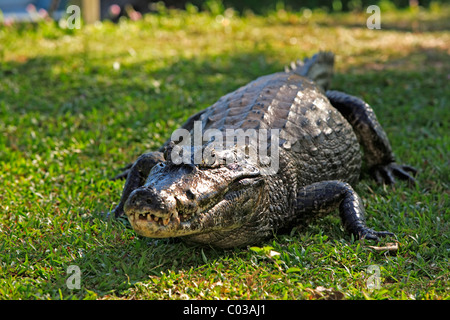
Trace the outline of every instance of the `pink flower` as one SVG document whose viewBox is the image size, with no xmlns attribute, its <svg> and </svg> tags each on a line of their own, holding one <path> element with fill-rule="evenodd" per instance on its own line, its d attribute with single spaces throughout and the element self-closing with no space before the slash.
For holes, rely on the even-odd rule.
<svg viewBox="0 0 450 320">
<path fill-rule="evenodd" d="M 4 26 L 9 27 L 13 25 L 14 23 L 14 19 L 10 17 L 6 17 L 8 18 L 5 18 L 3 22 Z"/>
<path fill-rule="evenodd" d="M 48 17 L 48 13 L 45 9 L 41 8 L 38 12 L 41 17 L 44 18 Z"/>
<path fill-rule="evenodd" d="M 36 12 L 36 7 L 32 4 L 28 4 L 26 7 L 27 12 Z"/>
<path fill-rule="evenodd" d="M 109 12 L 114 16 L 118 16 L 120 14 L 121 10 L 120 6 L 116 4 L 114 4 L 109 7 Z"/>
<path fill-rule="evenodd" d="M 133 11 L 129 13 L 129 16 L 131 20 L 136 21 L 142 18 L 142 14 L 141 13 L 136 11 Z"/>
</svg>

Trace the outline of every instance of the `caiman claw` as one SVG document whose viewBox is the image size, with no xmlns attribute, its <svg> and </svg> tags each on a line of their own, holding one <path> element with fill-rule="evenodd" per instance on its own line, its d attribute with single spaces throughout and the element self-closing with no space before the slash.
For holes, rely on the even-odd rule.
<svg viewBox="0 0 450 320">
<path fill-rule="evenodd" d="M 369 228 L 364 228 L 364 230 L 361 230 L 358 235 L 360 239 L 365 239 L 369 240 L 380 241 L 380 238 L 383 237 L 395 237 L 395 234 L 391 232 L 385 231 L 375 231 Z"/>
<path fill-rule="evenodd" d="M 372 168 L 371 172 L 373 176 L 377 183 L 381 184 L 383 183 L 387 184 L 392 185 L 396 183 L 396 178 L 403 180 L 407 180 L 411 185 L 415 185 L 417 180 L 411 175 L 416 175 L 417 171 L 418 170 L 413 167 L 406 165 L 400 165 L 394 162 L 392 162 L 386 165 L 380 165 Z"/>
</svg>

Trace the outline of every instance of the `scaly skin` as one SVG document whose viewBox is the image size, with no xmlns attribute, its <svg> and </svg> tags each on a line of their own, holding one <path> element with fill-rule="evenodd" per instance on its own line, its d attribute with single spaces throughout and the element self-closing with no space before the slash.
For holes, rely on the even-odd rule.
<svg viewBox="0 0 450 320">
<path fill-rule="evenodd" d="M 241 88 L 221 98 L 213 105 L 190 118 L 183 127 L 192 133 L 195 121 L 201 121 L 203 130 L 216 129 L 224 134 L 227 129 L 279 129 L 280 162 L 278 173 L 271 175 L 261 174 L 264 167 L 261 163 L 244 159 L 238 159 L 239 150 L 230 148 L 216 152 L 215 162 L 198 164 L 174 164 L 170 156 L 175 144 L 167 142 L 160 151 L 142 155 L 130 169 L 121 200 L 114 212 L 116 216 L 126 214 L 136 232 L 147 237 L 181 237 L 184 241 L 208 244 L 225 248 L 256 243 L 271 236 L 274 232 L 292 227 L 314 216 L 331 212 L 338 208 L 345 228 L 350 233 L 358 237 L 374 240 L 393 233 L 374 231 L 366 226 L 362 201 L 352 188 L 359 178 L 361 163 L 360 146 L 364 148 L 365 159 L 375 179 L 380 182 L 395 183 L 395 177 L 414 181 L 407 171 L 415 172 L 413 168 L 396 164 L 387 138 L 369 105 L 357 98 L 337 91 L 323 91 L 328 86 L 334 58 L 331 53 L 320 53 L 312 58 L 299 63 L 287 71 L 261 77 Z M 223 164 L 218 161 L 231 154 L 234 161 Z M 212 146 L 212 142 L 205 142 L 204 147 Z"/>
</svg>

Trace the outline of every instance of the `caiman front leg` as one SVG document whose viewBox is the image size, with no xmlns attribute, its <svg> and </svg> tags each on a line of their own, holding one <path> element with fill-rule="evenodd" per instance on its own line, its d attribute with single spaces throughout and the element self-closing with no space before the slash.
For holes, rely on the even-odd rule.
<svg viewBox="0 0 450 320">
<path fill-rule="evenodd" d="M 408 180 L 411 183 L 415 183 L 415 179 L 407 172 L 414 174 L 418 171 L 411 166 L 405 165 L 400 165 L 396 163 L 389 141 L 386 134 L 378 121 L 372 108 L 362 100 L 358 98 L 339 91 L 327 91 L 326 94 L 331 103 L 349 122 L 352 126 L 357 136 L 358 140 L 363 147 L 364 151 L 364 157 L 370 169 L 370 173 L 375 179 L 379 183 L 385 182 L 389 184 L 394 184 L 396 177 L 404 180 Z"/>
<path fill-rule="evenodd" d="M 306 186 L 298 191 L 296 205 L 296 214 L 301 215 L 300 219 L 313 215 L 329 213 L 339 208 L 340 216 L 346 231 L 358 238 L 378 241 L 380 237 L 389 236 L 395 236 L 393 233 L 384 231 L 375 231 L 367 227 L 365 221 L 364 207 L 361 199 L 358 195 L 348 183 L 336 180 L 319 182 Z"/>
<path fill-rule="evenodd" d="M 116 218 L 124 214 L 123 207 L 131 192 L 144 184 L 151 169 L 157 164 L 165 161 L 164 153 L 167 153 L 170 148 L 174 146 L 170 139 L 160 148 L 160 151 L 157 151 L 143 154 L 137 159 L 135 163 L 124 168 L 124 171 L 120 174 L 113 178 L 114 180 L 118 179 L 127 178 L 122 194 L 120 202 L 110 214 L 115 216 Z M 181 128 L 189 131 L 192 130 L 195 121 L 201 120 L 202 115 L 210 110 L 210 107 L 191 116 Z"/>
<path fill-rule="evenodd" d="M 143 185 L 148 176 L 151 169 L 157 164 L 164 161 L 164 156 L 162 152 L 149 152 L 141 155 L 135 162 L 128 171 L 127 177 L 120 201 L 116 208 L 111 212 L 116 218 L 122 216 L 124 213 L 123 208 L 124 204 L 128 198 L 132 191 Z"/>
</svg>

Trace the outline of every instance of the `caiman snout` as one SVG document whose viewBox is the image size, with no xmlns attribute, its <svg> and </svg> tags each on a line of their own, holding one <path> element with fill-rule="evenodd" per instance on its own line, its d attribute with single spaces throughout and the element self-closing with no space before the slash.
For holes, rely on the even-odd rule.
<svg viewBox="0 0 450 320">
<path fill-rule="evenodd" d="M 170 195 L 166 195 L 162 192 L 158 192 L 152 188 L 142 187 L 132 192 L 125 203 L 124 210 L 128 217 L 133 220 L 145 220 L 155 222 L 159 222 L 165 225 L 167 225 L 176 212 L 176 201 L 174 197 Z"/>
</svg>

